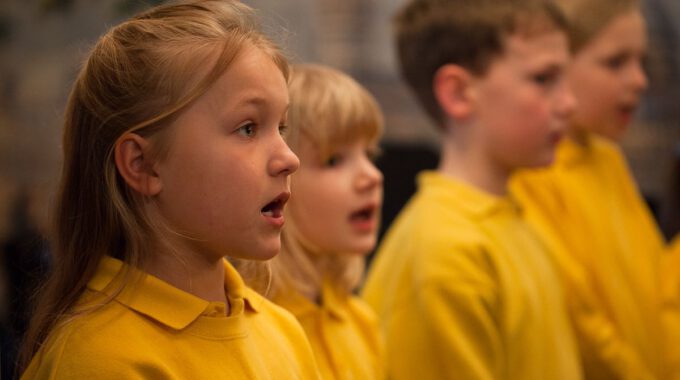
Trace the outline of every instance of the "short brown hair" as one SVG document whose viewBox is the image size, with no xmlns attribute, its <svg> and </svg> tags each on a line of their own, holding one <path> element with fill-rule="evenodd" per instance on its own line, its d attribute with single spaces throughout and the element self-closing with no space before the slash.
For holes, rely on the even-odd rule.
<svg viewBox="0 0 680 380">
<path fill-rule="evenodd" d="M 440 67 L 450 63 L 459 65 L 480 76 L 485 73 L 493 59 L 502 54 L 504 50 L 504 37 L 516 33 L 527 33 L 542 32 L 548 29 L 566 30 L 567 24 L 558 7 L 548 0 L 413 0 L 403 7 L 394 17 L 394 24 L 397 54 L 402 76 L 412 89 L 426 111 L 440 126 L 444 123 L 440 108 L 434 95 L 432 86 L 434 75 Z"/>
</svg>

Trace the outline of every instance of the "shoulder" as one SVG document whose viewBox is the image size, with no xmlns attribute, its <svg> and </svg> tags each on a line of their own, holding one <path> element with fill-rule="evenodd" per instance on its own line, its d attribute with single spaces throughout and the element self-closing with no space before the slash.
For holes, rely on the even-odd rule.
<svg viewBox="0 0 680 380">
<path fill-rule="evenodd" d="M 245 293 L 250 305 L 258 311 L 252 314 L 252 322 L 251 327 L 266 333 L 278 336 L 289 341 L 294 345 L 305 340 L 302 328 L 294 315 L 287 310 L 271 301 L 250 288 L 247 288 Z"/>
<path fill-rule="evenodd" d="M 56 379 L 87 378 L 108 379 L 127 378 L 134 379 L 143 377 L 139 371 L 138 364 L 144 361 L 143 357 L 149 354 L 143 348 L 126 338 L 128 331 L 115 321 L 115 311 L 111 312 L 107 305 L 101 310 L 77 317 L 56 328 L 31 363 L 23 378 L 49 378 Z"/>
<path fill-rule="evenodd" d="M 390 228 L 385 237 L 385 242 L 391 242 L 405 248 L 412 246 L 416 249 L 427 249 L 436 246 L 447 246 L 451 244 L 459 244 L 464 241 L 473 242 L 481 238 L 478 226 L 458 209 L 455 204 L 449 202 L 444 198 L 425 193 L 417 196 L 404 208 Z"/>
<path fill-rule="evenodd" d="M 349 310 L 355 317 L 358 320 L 364 324 L 378 326 L 378 318 L 376 314 L 370 306 L 364 300 L 359 297 L 355 296 L 351 296 L 348 301 L 348 306 Z"/>
<path fill-rule="evenodd" d="M 248 287 L 244 290 L 249 303 L 259 312 L 257 314 L 265 318 L 278 324 L 285 325 L 290 324 L 297 325 L 295 317 L 284 308 L 278 305 L 256 291 Z"/>
<path fill-rule="evenodd" d="M 293 314 L 269 300 L 250 288 L 245 288 L 245 296 L 257 312 L 247 313 L 249 317 L 249 328 L 252 333 L 251 337 L 258 346 L 267 348 L 268 354 L 280 362 L 287 362 L 293 365 L 298 373 L 303 374 L 301 378 L 316 378 L 316 364 L 311 346 L 303 329 Z"/>
<path fill-rule="evenodd" d="M 427 222 L 411 226 L 409 230 L 397 228 L 389 232 L 379 249 L 377 256 L 381 260 L 376 260 L 375 265 L 386 265 L 388 273 L 395 269 L 395 265 L 401 265 L 414 285 L 432 281 L 448 281 L 459 276 L 466 276 L 473 272 L 489 270 L 489 264 L 492 259 L 489 255 L 493 250 L 493 244 L 478 223 L 466 217 L 440 209 L 432 212 Z"/>
</svg>

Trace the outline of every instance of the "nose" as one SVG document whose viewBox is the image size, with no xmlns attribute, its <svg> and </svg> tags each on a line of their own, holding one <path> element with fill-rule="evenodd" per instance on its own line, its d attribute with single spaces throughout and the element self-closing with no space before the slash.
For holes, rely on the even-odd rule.
<svg viewBox="0 0 680 380">
<path fill-rule="evenodd" d="M 383 181 L 383 176 L 382 172 L 378 169 L 372 161 L 365 156 L 362 160 L 358 175 L 357 176 L 355 182 L 355 186 L 358 191 L 362 192 L 371 190 L 377 187 L 382 187 Z"/>
<path fill-rule="evenodd" d="M 645 90 L 648 86 L 648 81 L 646 73 L 644 68 L 641 62 L 636 62 L 631 69 L 629 80 L 631 85 L 637 92 L 641 92 Z"/>
<path fill-rule="evenodd" d="M 574 112 L 578 104 L 578 102 L 571 87 L 569 86 L 567 81 L 563 80 L 556 95 L 555 102 L 555 110 L 558 117 L 566 119 Z"/>
<path fill-rule="evenodd" d="M 269 160 L 268 165 L 268 171 L 271 176 L 287 176 L 295 172 L 300 167 L 300 161 L 296 154 L 293 152 L 284 140 L 282 136 L 278 135 L 275 148 L 272 155 Z"/>
</svg>

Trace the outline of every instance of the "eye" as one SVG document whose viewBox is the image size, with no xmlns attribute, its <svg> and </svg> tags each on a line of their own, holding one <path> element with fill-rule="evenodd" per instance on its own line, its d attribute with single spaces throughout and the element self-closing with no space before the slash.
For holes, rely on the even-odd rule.
<svg viewBox="0 0 680 380">
<path fill-rule="evenodd" d="M 280 124 L 278 127 L 279 133 L 281 136 L 286 137 L 289 133 L 289 126 L 285 124 Z"/>
<path fill-rule="evenodd" d="M 556 83 L 559 77 L 559 73 L 551 70 L 551 71 L 540 72 L 532 75 L 531 80 L 537 84 L 543 86 L 550 86 Z"/>
<path fill-rule="evenodd" d="M 366 150 L 366 155 L 371 161 L 375 163 L 379 158 L 382 154 L 382 150 L 378 147 L 371 147 Z"/>
<path fill-rule="evenodd" d="M 324 163 L 325 168 L 326 167 L 335 167 L 339 165 L 342 161 L 342 156 L 336 153 L 329 156 Z"/>
<path fill-rule="evenodd" d="M 607 58 L 603 62 L 605 66 L 613 70 L 617 70 L 623 67 L 625 64 L 628 58 L 626 54 L 622 53 L 620 53 Z"/>
<path fill-rule="evenodd" d="M 256 132 L 256 126 L 253 122 L 248 122 L 248 123 L 238 128 L 237 132 L 242 135 L 246 137 L 251 137 L 255 136 Z"/>
</svg>

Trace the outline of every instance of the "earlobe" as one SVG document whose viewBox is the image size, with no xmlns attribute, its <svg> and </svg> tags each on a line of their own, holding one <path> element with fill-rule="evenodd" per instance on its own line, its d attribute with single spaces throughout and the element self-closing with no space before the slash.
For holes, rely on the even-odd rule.
<svg viewBox="0 0 680 380">
<path fill-rule="evenodd" d="M 154 168 L 150 153 L 150 143 L 144 138 L 134 133 L 126 133 L 118 139 L 114 148 L 115 163 L 119 173 L 129 187 L 142 194 L 148 196 L 154 196 L 161 192 L 162 186 L 161 180 Z"/>
<path fill-rule="evenodd" d="M 470 87 L 472 83 L 472 77 L 468 70 L 458 65 L 448 64 L 439 68 L 435 74 L 433 81 L 433 89 L 435 97 L 442 110 L 448 117 L 459 121 L 467 119 L 471 115 L 473 106 L 472 98 L 470 95 Z"/>
</svg>

